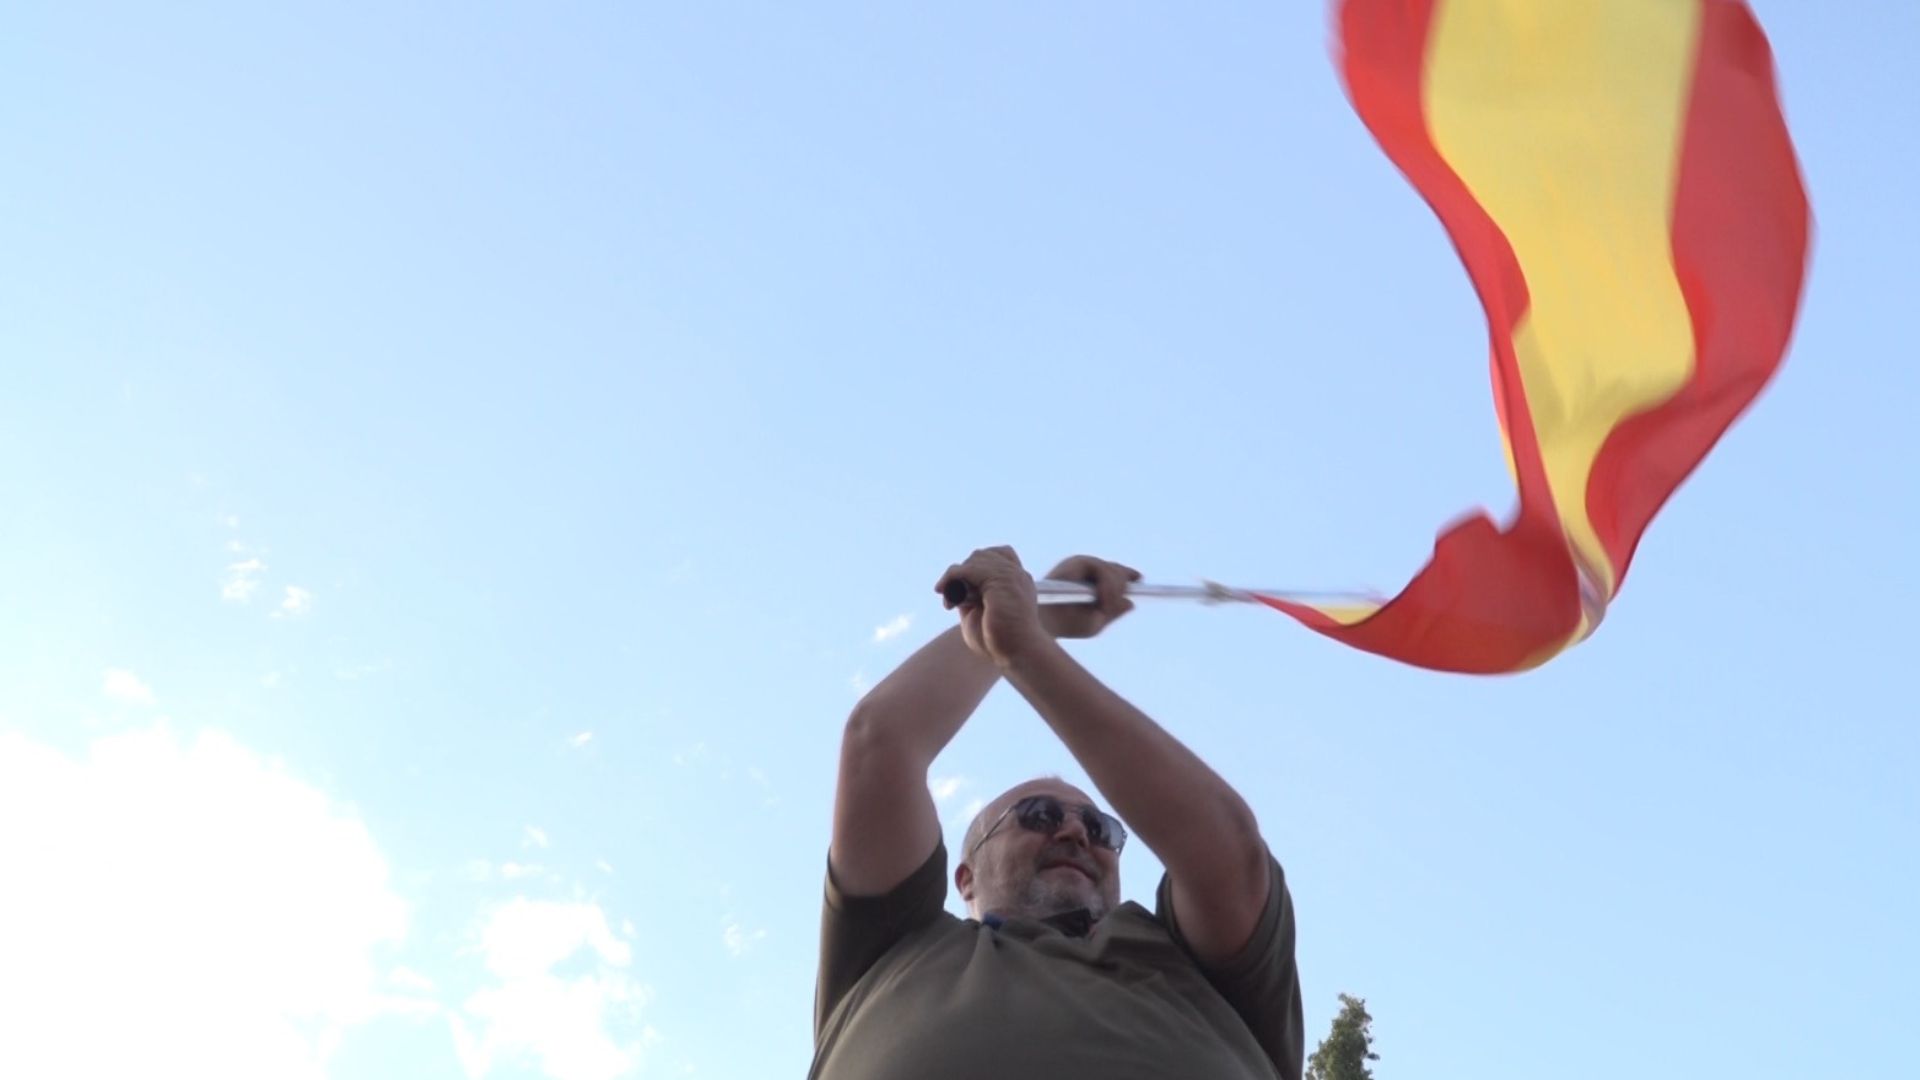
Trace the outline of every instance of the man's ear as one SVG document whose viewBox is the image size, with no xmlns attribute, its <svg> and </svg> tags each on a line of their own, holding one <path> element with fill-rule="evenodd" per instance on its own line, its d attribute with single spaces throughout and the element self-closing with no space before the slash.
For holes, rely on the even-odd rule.
<svg viewBox="0 0 1920 1080">
<path fill-rule="evenodd" d="M 973 898 L 972 886 L 973 882 L 973 873 L 969 865 L 962 863 L 956 867 L 954 874 L 955 885 L 963 901 L 971 902 Z"/>
</svg>

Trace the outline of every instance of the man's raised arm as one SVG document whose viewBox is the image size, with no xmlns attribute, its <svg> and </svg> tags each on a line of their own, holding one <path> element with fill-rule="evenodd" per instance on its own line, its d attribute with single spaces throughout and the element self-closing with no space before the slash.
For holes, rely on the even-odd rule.
<svg viewBox="0 0 1920 1080">
<path fill-rule="evenodd" d="M 971 596 L 960 608 L 965 640 L 999 669 L 1044 718 L 1126 823 L 1165 864 L 1184 936 L 1202 959 L 1219 964 L 1236 955 L 1250 940 L 1266 905 L 1270 884 L 1269 855 L 1252 811 L 1230 785 L 1175 738 L 1081 667 L 1041 627 L 1033 581 L 1008 548 L 980 550 L 941 579 L 965 581 Z M 1048 617 L 1059 607 L 1087 620 L 1106 620 L 1131 608 L 1124 587 L 1139 574 L 1116 564 L 1085 558 L 1066 561 L 1048 576 L 1086 581 L 1096 589 L 1095 605 L 1048 605 Z"/>
<path fill-rule="evenodd" d="M 984 653 L 968 646 L 964 626 L 952 628 L 929 642 L 871 690 L 854 709 L 843 734 L 829 859 L 833 874 L 844 896 L 874 896 L 889 892 L 925 862 L 939 841 L 940 823 L 927 786 L 927 771 L 1001 677 L 1001 668 Z M 1093 637 L 1132 606 L 1123 599 L 1117 605 L 1053 605 L 1035 614 L 1037 632 L 1046 640 Z M 1082 579 L 1088 560 L 1070 558 L 1050 575 L 1058 579 Z"/>
<path fill-rule="evenodd" d="M 928 769 L 999 679 L 999 668 L 967 647 L 957 626 L 933 639 L 866 694 L 853 711 L 843 732 L 829 856 L 831 869 L 843 894 L 870 897 L 891 891 L 927 860 L 940 840 L 940 825 L 927 782 Z"/>
</svg>

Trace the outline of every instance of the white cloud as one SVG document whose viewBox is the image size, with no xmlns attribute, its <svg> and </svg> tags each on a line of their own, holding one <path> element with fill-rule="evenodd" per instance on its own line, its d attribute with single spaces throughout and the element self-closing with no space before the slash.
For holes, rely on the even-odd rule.
<svg viewBox="0 0 1920 1080">
<path fill-rule="evenodd" d="M 964 817 L 967 822 L 971 823 L 986 806 L 986 800 L 981 798 L 975 798 L 968 803 L 964 811 Z"/>
<path fill-rule="evenodd" d="M 388 981 L 393 985 L 402 989 L 424 993 L 431 992 L 434 988 L 434 982 L 425 975 L 404 966 L 400 966 L 393 969 L 388 975 Z"/>
<path fill-rule="evenodd" d="M 229 514 L 222 517 L 222 522 L 228 529 L 237 529 L 240 524 L 240 519 L 235 515 Z"/>
<path fill-rule="evenodd" d="M 604 873 L 610 875 L 615 873 L 614 867 L 605 859 L 600 859 L 596 861 L 596 867 Z"/>
<path fill-rule="evenodd" d="M 230 564 L 227 569 L 228 577 L 221 591 L 222 599 L 244 603 L 250 601 L 259 586 L 258 576 L 266 569 L 266 563 L 255 557 Z"/>
<path fill-rule="evenodd" d="M 863 696 L 869 692 L 871 688 L 865 677 L 863 672 L 856 672 L 849 678 L 849 684 L 858 696 Z"/>
<path fill-rule="evenodd" d="M 518 880 L 524 878 L 536 876 L 542 873 L 543 869 L 539 864 L 523 864 L 512 862 L 506 862 L 499 867 L 500 876 L 507 880 Z"/>
<path fill-rule="evenodd" d="M 129 704 L 152 706 L 157 701 L 151 688 L 132 672 L 124 669 L 111 669 L 105 672 L 102 690 L 106 697 Z"/>
<path fill-rule="evenodd" d="M 583 747 L 593 739 L 593 732 L 589 731 L 583 731 L 571 737 L 568 741 L 570 746 L 577 749 Z"/>
<path fill-rule="evenodd" d="M 873 633 L 873 643 L 883 643 L 904 633 L 911 627 L 912 619 L 911 614 L 902 614 L 885 624 L 876 628 Z"/>
<path fill-rule="evenodd" d="M 274 689 L 282 685 L 283 677 L 282 673 L 276 671 L 270 672 L 263 676 L 260 681 L 263 687 L 269 689 Z"/>
<path fill-rule="evenodd" d="M 289 585 L 285 587 L 283 599 L 276 613 L 276 617 L 299 617 L 308 613 L 311 608 L 314 593 L 303 587 Z"/>
<path fill-rule="evenodd" d="M 482 933 L 480 944 L 489 971 L 506 980 L 540 975 L 582 949 L 591 949 L 605 964 L 624 968 L 631 960 L 631 948 L 612 934 L 602 909 L 595 903 L 540 901 L 517 898 L 494 913 Z"/>
<path fill-rule="evenodd" d="M 609 930 L 604 912 L 596 903 L 531 901 L 521 897 L 494 912 L 479 935 L 479 946 L 494 982 L 471 995 L 452 1019 L 455 1043 L 468 1075 L 478 1080 L 500 1067 L 534 1063 L 545 1076 L 560 1080 L 613 1080 L 639 1069 L 646 1047 L 657 1040 L 657 1033 L 639 1022 L 639 1013 L 653 994 L 628 973 L 632 948 Z M 591 968 L 587 972 L 562 976 L 554 972 L 563 963 L 578 971 L 573 961 L 584 953 Z"/>
<path fill-rule="evenodd" d="M 768 937 L 765 928 L 749 931 L 737 921 L 729 921 L 723 929 L 723 943 L 729 953 L 735 957 L 743 956 L 756 943 Z"/>
<path fill-rule="evenodd" d="M 624 936 L 630 939 L 636 938 L 637 934 L 636 928 L 631 920 L 623 920 L 621 926 L 621 931 Z"/>
<path fill-rule="evenodd" d="M 945 802 L 953 797 L 968 783 L 964 777 L 935 778 L 930 785 L 932 794 L 936 802 Z"/>
<path fill-rule="evenodd" d="M 525 844 L 536 847 L 545 848 L 549 847 L 549 838 L 545 831 L 535 826 L 529 825 L 525 827 Z"/>
<path fill-rule="evenodd" d="M 389 887 L 387 864 L 362 824 L 320 792 L 216 733 L 185 741 L 162 727 L 98 739 L 74 756 L 14 733 L 0 733 L 0 823 L 0 859 L 13 883 L 0 897 L 0 1011 L 9 1034 L 0 1044 L 0 1076 L 129 1076 L 186 1071 L 208 1080 L 323 1077 L 326 1055 L 346 1028 L 397 1008 L 383 992 L 375 955 L 404 938 L 408 909 Z"/>
</svg>

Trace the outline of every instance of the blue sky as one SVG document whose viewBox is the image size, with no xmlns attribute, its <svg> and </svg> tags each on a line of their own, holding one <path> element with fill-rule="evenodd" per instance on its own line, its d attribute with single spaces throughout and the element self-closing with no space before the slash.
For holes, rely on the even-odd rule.
<svg viewBox="0 0 1920 1080">
<path fill-rule="evenodd" d="M 160 1061 L 216 1077 L 759 1077 L 803 1074 L 837 730 L 860 691 L 947 623 L 931 584 L 974 546 L 1010 542 L 1039 570 L 1079 550 L 1125 560 L 1158 581 L 1397 589 L 1456 514 L 1512 504 L 1485 379 L 1483 317 L 1441 231 L 1344 102 L 1322 5 L 711 4 L 702 5 L 25 7 L 0 43 L 0 494 L 0 858 L 0 1012 L 32 1036 L 0 1039 L 0 1074 L 87 1075 Z M 1350 991 L 1371 1003 L 1384 1078 L 1893 1074 L 1910 1062 L 1920 853 L 1912 681 L 1913 363 L 1914 8 L 1875 1 L 1848 14 L 1775 0 L 1755 4 L 1771 35 L 1818 222 L 1813 272 L 1794 350 L 1776 383 L 1656 522 L 1600 635 L 1545 669 L 1514 680 L 1443 677 L 1341 649 L 1268 612 L 1149 604 L 1078 655 L 1217 766 L 1249 798 L 1293 880 L 1312 1038 Z M 1002 688 L 933 770 L 945 821 L 1033 773 L 1078 770 L 1014 694 Z M 1160 867 L 1138 846 L 1122 863 L 1128 895 L 1147 900 Z"/>
</svg>

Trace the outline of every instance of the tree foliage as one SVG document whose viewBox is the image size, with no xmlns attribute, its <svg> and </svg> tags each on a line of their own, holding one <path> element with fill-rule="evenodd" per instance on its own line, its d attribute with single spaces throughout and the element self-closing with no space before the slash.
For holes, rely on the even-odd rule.
<svg viewBox="0 0 1920 1080">
<path fill-rule="evenodd" d="M 1364 1000 L 1341 993 L 1342 1010 L 1334 1020 L 1330 1032 L 1310 1057 L 1307 1064 L 1306 1080 L 1373 1080 L 1368 1063 L 1379 1059 L 1379 1055 L 1372 1050 L 1371 1017 L 1366 1008 Z"/>
</svg>

